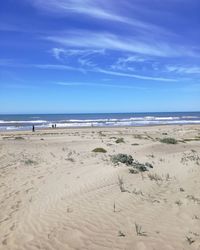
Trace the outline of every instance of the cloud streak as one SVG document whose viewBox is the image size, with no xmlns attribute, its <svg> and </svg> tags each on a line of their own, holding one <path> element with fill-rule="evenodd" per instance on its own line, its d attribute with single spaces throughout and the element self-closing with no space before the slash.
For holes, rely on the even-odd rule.
<svg viewBox="0 0 200 250">
<path fill-rule="evenodd" d="M 192 49 L 185 47 L 174 45 L 169 44 L 165 42 L 153 40 L 147 37 L 129 36 L 124 37 L 107 32 L 96 32 L 76 30 L 77 31 L 70 32 L 63 34 L 44 37 L 44 39 L 48 40 L 69 48 L 84 49 L 103 50 L 107 49 L 107 50 L 127 52 L 136 53 L 143 55 L 162 57 L 173 57 L 194 56 L 198 56 Z"/>
<path fill-rule="evenodd" d="M 62 15 L 66 16 L 70 14 L 78 14 L 97 19 L 104 21 L 120 22 L 120 23 L 133 26 L 138 29 L 148 31 L 154 31 L 163 33 L 167 33 L 166 31 L 157 26 L 143 21 L 132 17 L 127 17 L 127 15 L 123 15 L 119 14 L 123 8 L 127 10 L 127 6 L 124 5 L 124 1 L 118 1 L 116 6 L 116 1 L 111 0 L 107 1 L 97 0 L 50 0 L 46 1 L 40 0 L 29 0 L 34 6 L 40 10 L 43 10 L 49 13 Z"/>
<path fill-rule="evenodd" d="M 160 77 L 155 77 L 143 75 L 126 73 L 117 71 L 114 71 L 108 70 L 98 67 L 94 64 L 88 60 L 79 61 L 80 67 L 70 66 L 62 64 L 27 64 L 19 63 L 21 64 L 13 63 L 13 64 L 1 61 L 0 65 L 2 66 L 18 68 L 35 68 L 43 70 L 58 70 L 75 71 L 79 71 L 80 73 L 84 73 L 91 72 L 98 73 L 106 75 L 118 76 L 128 78 L 133 78 L 141 80 L 161 81 L 162 82 L 174 82 L 179 81 L 176 79 Z M 89 68 L 85 68 L 86 65 Z"/>
<path fill-rule="evenodd" d="M 124 84 L 108 84 L 100 83 L 102 84 L 92 83 L 75 82 L 57 82 L 56 85 L 64 86 L 69 87 L 85 86 L 92 87 L 97 87 L 110 88 L 114 88 L 131 89 L 142 90 L 146 90 L 147 88 L 138 87 Z"/>
<path fill-rule="evenodd" d="M 135 71 L 135 65 L 140 65 L 140 66 L 147 63 L 147 62 L 151 61 L 150 58 L 144 57 L 137 55 L 133 55 L 129 56 L 119 57 L 115 63 L 111 65 L 111 69 L 117 71 L 115 70 L 119 70 L 124 71 L 124 70 L 129 71 Z"/>
<path fill-rule="evenodd" d="M 96 73 L 97 72 L 109 75 L 124 77 L 140 79 L 141 80 L 160 81 L 165 82 L 176 82 L 179 80 L 175 79 L 159 77 L 146 76 L 142 75 L 132 74 L 120 72 L 112 71 L 102 69 L 98 68 L 100 69 L 96 69 Z"/>
<path fill-rule="evenodd" d="M 74 56 L 85 57 L 97 55 L 101 55 L 105 54 L 105 50 L 101 49 L 73 49 L 57 48 L 53 48 L 50 52 L 55 58 L 59 60 Z"/>
<path fill-rule="evenodd" d="M 78 70 L 78 68 L 75 69 L 74 67 L 70 66 L 63 65 L 59 64 L 61 65 L 55 64 L 33 64 L 35 65 L 30 65 L 28 66 L 33 67 L 41 69 L 46 69 L 61 70 Z"/>
<path fill-rule="evenodd" d="M 179 80 L 175 79 L 159 77 L 155 77 L 149 76 L 144 75 L 132 74 L 121 72 L 112 71 L 103 69 L 98 67 L 96 67 L 89 69 L 75 67 L 66 66 L 61 64 L 49 65 L 34 65 L 34 67 L 42 69 L 46 69 L 63 70 L 70 70 L 84 72 L 90 72 L 99 73 L 107 75 L 118 76 L 128 78 L 133 78 L 141 80 L 159 81 L 164 82 L 175 82 Z"/>
<path fill-rule="evenodd" d="M 168 72 L 170 72 L 182 74 L 200 74 L 200 67 L 196 66 L 187 66 L 189 67 L 181 66 L 174 66 L 170 65 L 172 66 L 167 66 L 166 68 Z"/>
<path fill-rule="evenodd" d="M 77 13 L 90 16 L 96 18 L 97 18 L 116 21 L 128 23 L 131 21 L 129 19 L 113 13 L 113 11 L 108 9 L 108 6 L 105 6 L 105 2 L 103 5 L 102 1 L 96 0 L 52 0 L 45 1 L 41 0 L 35 0 L 32 4 L 39 8 L 52 13 L 67 14 L 70 12 L 73 13 Z"/>
</svg>

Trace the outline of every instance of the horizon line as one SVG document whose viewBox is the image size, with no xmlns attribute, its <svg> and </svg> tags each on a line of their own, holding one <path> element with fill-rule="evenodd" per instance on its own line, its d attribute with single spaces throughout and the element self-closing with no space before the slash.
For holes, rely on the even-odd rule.
<svg viewBox="0 0 200 250">
<path fill-rule="evenodd" d="M 82 112 L 78 113 L 79 112 L 71 113 L 0 113 L 0 116 L 7 115 L 85 115 L 102 114 L 132 114 L 149 113 L 196 113 L 200 112 L 200 110 L 198 111 L 147 111 L 125 112 L 85 112 L 87 113 Z"/>
</svg>

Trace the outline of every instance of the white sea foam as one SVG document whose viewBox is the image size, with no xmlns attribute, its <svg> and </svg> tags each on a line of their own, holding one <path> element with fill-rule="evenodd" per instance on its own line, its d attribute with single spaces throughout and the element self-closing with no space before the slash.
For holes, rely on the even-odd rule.
<svg viewBox="0 0 200 250">
<path fill-rule="evenodd" d="M 89 119 L 73 119 L 54 121 L 41 120 L 19 121 L 10 121 L 0 120 L 0 130 L 31 130 L 33 123 L 36 129 L 49 128 L 54 124 L 56 124 L 58 128 L 79 127 L 99 127 L 106 126 L 110 127 L 125 126 L 140 126 L 153 125 L 176 124 L 200 124 L 200 118 L 197 116 L 170 116 L 166 117 L 160 116 L 139 116 L 141 117 L 118 118 L 111 118 Z"/>
<path fill-rule="evenodd" d="M 147 116 L 146 115 L 145 120 L 159 120 L 157 121 L 162 120 L 178 120 L 181 118 L 179 117 L 159 117 L 151 116 Z"/>
<path fill-rule="evenodd" d="M 104 123 L 105 122 L 85 122 L 67 123 L 57 123 L 57 127 L 59 128 L 72 127 L 93 127 L 100 126 L 98 127 L 105 126 L 134 126 L 151 125 L 155 125 L 174 124 L 200 124 L 200 120 L 193 121 L 189 121 L 183 120 L 182 121 L 178 120 L 177 121 L 173 120 L 169 121 L 171 120 L 165 121 L 166 120 L 161 121 L 155 120 L 147 121 L 149 120 L 137 121 L 130 121 L 126 120 L 128 121 L 108 121 Z M 44 126 L 45 128 L 45 125 Z"/>
<path fill-rule="evenodd" d="M 198 119 L 200 117 L 196 116 L 183 116 L 180 118 L 185 119 Z"/>
<path fill-rule="evenodd" d="M 71 120 L 65 120 L 62 122 L 105 122 L 109 120 L 110 119 L 88 119 L 84 120 L 86 119 L 80 120 L 81 119 L 77 120 L 69 119 Z"/>
<path fill-rule="evenodd" d="M 78 119 L 62 120 L 58 122 L 65 123 L 79 123 L 96 122 L 113 122 L 130 121 L 138 121 L 149 120 L 147 121 L 154 120 L 178 120 L 181 118 L 179 117 L 160 117 L 150 116 L 147 116 L 143 117 L 139 117 L 123 118 L 115 118 L 99 119 Z"/>
<path fill-rule="evenodd" d="M 45 120 L 38 120 L 24 121 L 10 121 L 0 120 L 0 124 L 30 124 L 28 123 L 32 124 L 47 123 L 49 122 Z"/>
</svg>

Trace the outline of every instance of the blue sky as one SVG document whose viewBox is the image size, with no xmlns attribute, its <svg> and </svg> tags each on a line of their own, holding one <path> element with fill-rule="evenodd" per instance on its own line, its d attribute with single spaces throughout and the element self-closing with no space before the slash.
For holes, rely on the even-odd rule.
<svg viewBox="0 0 200 250">
<path fill-rule="evenodd" d="M 0 4 L 0 113 L 67 113 L 112 112 L 174 111 L 200 111 L 200 103 L 200 0 L 194 0 L 105 0 L 2 0 Z"/>
</svg>

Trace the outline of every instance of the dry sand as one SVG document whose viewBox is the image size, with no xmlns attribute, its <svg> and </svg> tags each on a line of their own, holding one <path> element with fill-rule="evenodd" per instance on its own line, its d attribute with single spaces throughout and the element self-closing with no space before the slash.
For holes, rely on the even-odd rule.
<svg viewBox="0 0 200 250">
<path fill-rule="evenodd" d="M 0 138 L 0 250 L 42 249 L 63 250 L 105 250 L 115 249 L 126 250 L 145 250 L 200 249 L 200 126 L 188 126 L 166 126 L 131 128 L 100 128 L 55 130 L 37 131 L 33 134 L 29 132 L 23 132 L 1 133 Z M 125 153 L 142 163 L 149 162 L 155 167 L 144 173 L 134 174 L 129 174 L 129 167 L 122 164 L 115 166 L 109 157 L 118 153 Z M 164 137 L 173 137 L 179 140 L 178 144 L 172 145 L 162 143 L 158 140 Z M 97 147 L 104 147 L 108 153 L 95 153 L 91 151 Z M 125 192 L 121 192 L 119 184 L 119 178 L 123 180 Z M 116 144 L 116 138 L 124 138 L 125 143 Z"/>
</svg>

